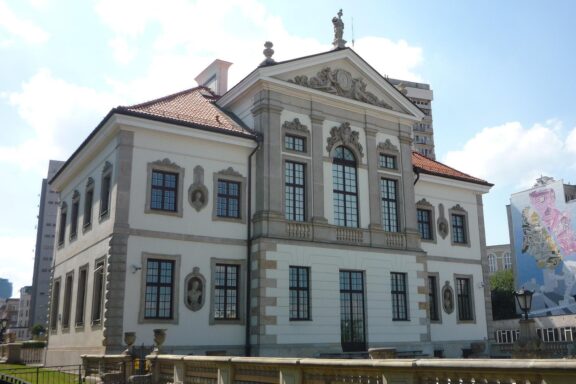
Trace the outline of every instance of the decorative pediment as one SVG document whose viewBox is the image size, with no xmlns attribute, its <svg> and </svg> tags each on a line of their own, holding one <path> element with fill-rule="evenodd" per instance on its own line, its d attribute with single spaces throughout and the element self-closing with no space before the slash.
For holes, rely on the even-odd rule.
<svg viewBox="0 0 576 384">
<path fill-rule="evenodd" d="M 466 210 L 458 204 L 457 204 L 450 209 L 452 211 L 458 211 L 464 213 L 466 213 Z"/>
<path fill-rule="evenodd" d="M 420 207 L 432 208 L 434 206 L 424 198 L 420 200 L 415 204 Z"/>
<path fill-rule="evenodd" d="M 223 175 L 231 176 L 242 177 L 242 176 L 239 172 L 235 171 L 232 167 L 228 167 L 227 169 L 224 169 L 218 172 L 218 174 Z"/>
<path fill-rule="evenodd" d="M 93 187 L 94 185 L 94 179 L 91 177 L 90 176 L 87 180 L 86 187 L 87 188 Z"/>
<path fill-rule="evenodd" d="M 152 165 L 157 166 L 165 167 L 166 168 L 181 169 L 181 167 L 176 164 L 169 159 L 167 158 L 162 159 L 164 160 L 159 160 L 152 162 Z"/>
<path fill-rule="evenodd" d="M 307 126 L 302 124 L 298 118 L 295 118 L 291 121 L 285 121 L 281 127 L 288 130 L 304 132 L 305 133 L 309 133 L 309 130 Z"/>
<path fill-rule="evenodd" d="M 389 140 L 391 139 L 386 139 L 386 141 L 384 142 L 379 143 L 377 148 L 379 151 L 390 152 L 399 152 L 399 149 Z"/>
<path fill-rule="evenodd" d="M 325 67 L 315 75 L 309 78 L 305 75 L 296 76 L 292 79 L 288 80 L 289 82 L 310 88 L 352 99 L 378 106 L 383 108 L 392 109 L 392 107 L 372 93 L 366 90 L 367 84 L 363 78 L 353 78 L 352 74 L 348 71 L 343 69 L 335 69 L 333 70 L 329 67 Z"/>
<path fill-rule="evenodd" d="M 351 123 L 345 122 L 338 126 L 334 126 L 330 131 L 330 136 L 327 140 L 327 145 L 326 150 L 330 153 L 333 148 L 338 144 L 346 145 L 355 149 L 361 158 L 363 155 L 363 148 L 359 141 L 359 133 L 356 131 L 352 131 L 350 124 Z"/>
</svg>

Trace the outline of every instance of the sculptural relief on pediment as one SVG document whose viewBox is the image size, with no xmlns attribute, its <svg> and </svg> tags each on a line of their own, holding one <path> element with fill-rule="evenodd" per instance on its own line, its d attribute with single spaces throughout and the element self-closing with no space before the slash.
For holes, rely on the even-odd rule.
<svg viewBox="0 0 576 384">
<path fill-rule="evenodd" d="M 366 89 L 368 84 L 361 78 L 354 78 L 349 71 L 342 69 L 332 69 L 329 67 L 325 67 L 314 76 L 310 77 L 304 75 L 300 75 L 288 80 L 289 82 L 310 88 L 367 103 L 373 105 L 388 109 L 393 109 L 391 106 Z"/>
</svg>

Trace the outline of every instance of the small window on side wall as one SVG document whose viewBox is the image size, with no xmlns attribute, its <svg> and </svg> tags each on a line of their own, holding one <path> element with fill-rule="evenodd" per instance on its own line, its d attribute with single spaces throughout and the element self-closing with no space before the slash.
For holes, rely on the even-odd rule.
<svg viewBox="0 0 576 384">
<path fill-rule="evenodd" d="M 106 162 L 103 169 L 102 173 L 100 195 L 100 210 L 99 215 L 101 220 L 109 217 L 110 209 L 111 192 L 112 180 L 112 166 L 110 162 Z"/>
<path fill-rule="evenodd" d="M 245 193 L 246 183 L 245 178 L 239 173 L 230 167 L 214 174 L 214 187 L 213 210 L 212 219 L 216 221 L 245 222 Z"/>
<path fill-rule="evenodd" d="M 84 206 L 83 219 L 83 231 L 86 231 L 90 229 L 92 224 L 92 214 L 93 208 L 92 210 L 94 199 L 94 180 L 91 178 L 89 178 L 86 185 L 85 194 Z"/>
<path fill-rule="evenodd" d="M 65 202 L 61 204 L 60 211 L 59 223 L 58 240 L 58 246 L 62 246 L 64 245 L 65 237 L 65 231 L 67 223 L 67 205 Z"/>
</svg>

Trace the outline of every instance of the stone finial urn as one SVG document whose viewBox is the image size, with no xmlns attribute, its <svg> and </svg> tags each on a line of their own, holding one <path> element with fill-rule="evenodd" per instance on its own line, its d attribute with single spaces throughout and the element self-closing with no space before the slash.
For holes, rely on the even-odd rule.
<svg viewBox="0 0 576 384">
<path fill-rule="evenodd" d="M 127 355 L 131 354 L 132 347 L 135 342 L 136 338 L 136 333 L 134 332 L 125 332 L 124 335 L 124 341 L 127 346 L 127 349 L 123 352 L 126 356 Z"/>
<path fill-rule="evenodd" d="M 158 354 L 162 345 L 165 341 L 166 337 L 166 329 L 155 329 L 153 330 L 154 334 L 154 340 L 155 346 L 153 352 L 153 353 Z"/>
</svg>

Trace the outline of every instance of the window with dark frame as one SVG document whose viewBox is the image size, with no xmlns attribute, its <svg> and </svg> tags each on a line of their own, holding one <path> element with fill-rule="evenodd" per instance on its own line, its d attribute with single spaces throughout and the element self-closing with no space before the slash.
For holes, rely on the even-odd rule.
<svg viewBox="0 0 576 384">
<path fill-rule="evenodd" d="M 452 242 L 459 244 L 467 244 L 466 231 L 465 215 L 455 214 L 451 214 L 452 228 Z"/>
<path fill-rule="evenodd" d="M 408 315 L 407 289 L 406 278 L 406 273 L 390 272 L 391 282 L 391 286 L 393 321 L 400 321 L 409 320 Z"/>
<path fill-rule="evenodd" d="M 285 217 L 287 220 L 300 221 L 305 221 L 305 165 L 300 163 L 289 161 L 285 161 Z"/>
<path fill-rule="evenodd" d="M 358 197 L 356 159 L 353 153 L 347 147 L 339 146 L 334 150 L 333 167 L 333 190 L 334 212 L 334 221 L 336 225 L 348 227 L 359 227 L 358 216 Z"/>
<path fill-rule="evenodd" d="M 64 329 L 69 328 L 70 324 L 71 312 L 71 302 L 72 298 L 73 280 L 73 274 L 70 273 L 66 275 L 64 291 L 63 313 L 62 316 L 62 328 Z"/>
<path fill-rule="evenodd" d="M 458 319 L 461 321 L 469 321 L 473 320 L 473 316 L 471 296 L 470 283 L 470 278 L 456 278 L 456 291 L 458 307 Z"/>
<path fill-rule="evenodd" d="M 65 238 L 65 232 L 67 221 L 67 205 L 66 203 L 62 203 L 60 210 L 59 232 L 58 233 L 58 245 L 61 246 L 64 244 Z"/>
<path fill-rule="evenodd" d="M 214 289 L 214 318 L 217 320 L 237 320 L 240 318 L 239 313 L 239 277 L 240 269 L 239 265 L 233 264 L 215 264 Z"/>
<path fill-rule="evenodd" d="M 60 283 L 61 285 L 60 279 L 54 281 L 52 289 L 52 297 L 50 307 L 51 311 L 50 316 L 50 326 L 51 330 L 57 330 L 58 318 L 59 309 L 60 289 Z"/>
<path fill-rule="evenodd" d="M 217 217 L 240 218 L 240 182 L 230 181 L 231 180 L 218 179 L 217 204 Z"/>
<path fill-rule="evenodd" d="M 70 239 L 71 240 L 77 239 L 78 229 L 79 208 L 80 200 L 80 195 L 76 190 L 75 192 L 72 201 L 71 216 Z"/>
<path fill-rule="evenodd" d="M 440 319 L 439 315 L 438 296 L 438 286 L 437 277 L 429 274 L 428 279 L 428 293 L 429 313 L 429 317 L 431 321 L 439 321 Z"/>
<path fill-rule="evenodd" d="M 431 215 L 431 211 L 427 209 L 417 209 L 417 215 L 418 227 L 420 235 L 423 240 L 433 240 L 432 230 Z"/>
<path fill-rule="evenodd" d="M 382 220 L 383 229 L 388 232 L 399 232 L 398 217 L 397 187 L 397 182 L 396 180 L 381 178 L 381 198 Z"/>
<path fill-rule="evenodd" d="M 310 267 L 293 266 L 289 266 L 289 293 L 290 297 L 289 306 L 289 314 L 290 320 L 310 320 L 310 288 L 309 284 L 310 278 Z"/>
<path fill-rule="evenodd" d="M 177 212 L 178 207 L 177 206 L 178 174 L 175 173 L 157 170 L 152 170 L 151 175 L 151 182 L 150 209 L 155 210 L 173 212 Z"/>
<path fill-rule="evenodd" d="M 285 135 L 284 140 L 284 145 L 285 149 L 300 152 L 306 152 L 306 139 L 302 137 L 298 136 L 289 135 Z"/>
<path fill-rule="evenodd" d="M 174 260 L 148 259 L 146 265 L 146 280 L 144 304 L 144 319 L 173 319 L 174 273 Z"/>
<path fill-rule="evenodd" d="M 110 205 L 111 185 L 111 171 L 110 170 L 103 172 L 100 198 L 100 217 L 106 216 L 109 212 Z"/>
<path fill-rule="evenodd" d="M 384 154 L 380 154 L 379 157 L 379 166 L 380 168 L 391 169 L 397 169 L 397 167 L 396 156 L 392 155 Z"/>
<path fill-rule="evenodd" d="M 93 289 L 91 321 L 92 325 L 96 325 L 101 323 L 102 317 L 104 290 L 105 286 L 104 285 L 104 261 L 98 261 L 95 265 L 93 276 Z"/>
<path fill-rule="evenodd" d="M 87 275 L 87 271 L 88 273 L 87 267 L 79 269 L 78 287 L 77 292 L 76 302 L 75 325 L 80 326 L 84 325 L 84 318 L 86 297 Z"/>
<path fill-rule="evenodd" d="M 90 178 L 86 186 L 84 205 L 83 220 L 83 228 L 85 229 L 90 227 L 92 223 L 92 215 L 94 195 L 94 181 Z"/>
</svg>

